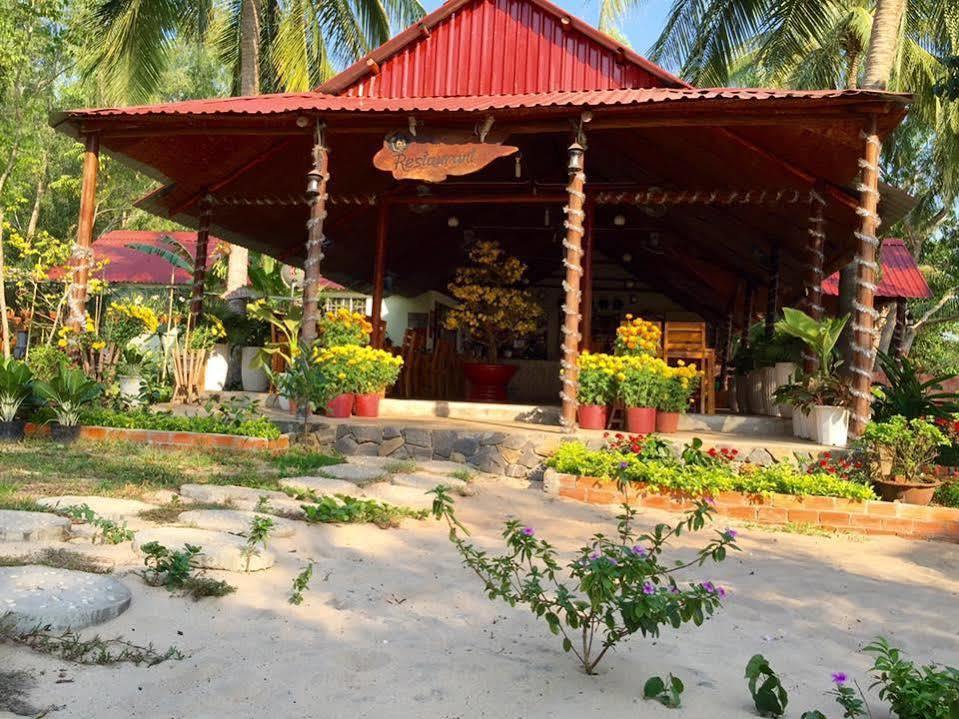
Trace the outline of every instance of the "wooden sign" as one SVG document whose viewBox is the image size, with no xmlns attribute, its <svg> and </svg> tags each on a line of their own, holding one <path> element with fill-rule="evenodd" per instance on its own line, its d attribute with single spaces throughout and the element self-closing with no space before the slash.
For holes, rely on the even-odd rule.
<svg viewBox="0 0 959 719">
<path fill-rule="evenodd" d="M 373 158 L 374 166 L 381 170 L 391 172 L 396 179 L 412 179 L 433 182 L 441 182 L 451 175 L 456 176 L 466 175 L 478 171 L 497 158 L 511 155 L 517 151 L 517 147 L 504 145 L 496 141 L 479 142 L 473 133 L 462 132 L 428 136 L 420 133 L 415 136 L 404 130 L 391 133 L 385 138 L 383 146 Z"/>
</svg>

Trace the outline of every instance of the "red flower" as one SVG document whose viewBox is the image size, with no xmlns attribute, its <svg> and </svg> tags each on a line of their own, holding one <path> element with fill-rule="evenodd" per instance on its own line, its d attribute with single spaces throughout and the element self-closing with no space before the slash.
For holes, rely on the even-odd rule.
<svg viewBox="0 0 959 719">
<path fill-rule="evenodd" d="M 820 460 L 819 465 L 820 467 L 824 468 L 828 466 L 828 462 L 825 460 Z"/>
</svg>

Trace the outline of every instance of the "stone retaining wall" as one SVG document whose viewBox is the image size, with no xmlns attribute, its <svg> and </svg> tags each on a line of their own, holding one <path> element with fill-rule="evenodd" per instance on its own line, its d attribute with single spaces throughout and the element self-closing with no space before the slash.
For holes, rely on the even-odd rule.
<svg viewBox="0 0 959 719">
<path fill-rule="evenodd" d="M 289 437 L 284 435 L 274 440 L 263 438 L 220 434 L 104 427 L 83 425 L 80 429 L 80 439 L 95 441 L 123 441 L 157 446 L 174 447 L 217 448 L 240 450 L 284 450 L 290 446 Z M 49 425 L 26 424 L 26 432 L 29 437 L 49 437 Z"/>
<path fill-rule="evenodd" d="M 895 535 L 912 538 L 959 541 L 959 509 L 877 501 L 857 501 L 829 497 L 774 494 L 768 495 L 749 495 L 737 492 L 722 492 L 713 497 L 718 514 L 741 520 L 777 525 L 794 524 L 812 525 L 828 529 L 868 534 Z M 563 474 L 548 469 L 544 478 L 544 491 L 566 498 L 592 504 L 610 505 L 628 502 L 634 506 L 679 511 L 691 509 L 695 504 L 694 497 L 680 493 L 658 493 L 639 483 L 628 486 L 625 494 L 619 491 L 613 481 Z"/>
</svg>

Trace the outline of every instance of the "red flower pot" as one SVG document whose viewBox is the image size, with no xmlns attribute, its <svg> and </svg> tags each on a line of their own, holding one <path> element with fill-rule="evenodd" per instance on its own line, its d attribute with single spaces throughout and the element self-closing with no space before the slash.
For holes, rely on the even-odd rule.
<svg viewBox="0 0 959 719">
<path fill-rule="evenodd" d="M 578 421 L 580 428 L 585 429 L 595 429 L 593 430 L 606 429 L 608 408 L 604 405 L 580 405 L 578 409 Z"/>
<path fill-rule="evenodd" d="M 469 383 L 468 400 L 479 402 L 508 402 L 507 385 L 517 371 L 517 367 L 512 365 L 477 363 L 465 363 L 463 367 L 465 376 Z"/>
<path fill-rule="evenodd" d="M 335 418 L 350 418 L 354 402 L 354 395 L 351 393 L 345 393 L 337 396 L 330 400 L 326 408 L 326 415 Z"/>
<path fill-rule="evenodd" d="M 380 393 L 355 394 L 355 403 L 354 407 L 355 415 L 359 417 L 379 417 L 379 406 L 381 397 Z"/>
<path fill-rule="evenodd" d="M 643 407 L 637 408 L 631 407 L 626 409 L 627 432 L 634 434 L 640 434 L 644 435 L 653 433 L 656 429 L 656 409 L 651 407 Z"/>
<path fill-rule="evenodd" d="M 669 412 L 657 411 L 655 421 L 655 428 L 658 433 L 674 433 L 678 431 L 680 416 L 680 412 Z"/>
</svg>

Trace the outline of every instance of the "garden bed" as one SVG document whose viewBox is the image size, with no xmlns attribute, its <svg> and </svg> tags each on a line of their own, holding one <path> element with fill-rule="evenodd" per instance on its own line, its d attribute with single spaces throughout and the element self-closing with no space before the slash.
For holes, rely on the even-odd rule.
<svg viewBox="0 0 959 719">
<path fill-rule="evenodd" d="M 911 538 L 959 541 L 959 509 L 867 500 L 860 501 L 824 496 L 801 496 L 773 493 L 755 494 L 727 491 L 712 495 L 718 514 L 735 519 L 774 525 L 798 524 L 816 526 L 828 529 L 868 534 L 896 535 Z M 547 470 L 543 488 L 549 493 L 589 504 L 615 505 L 627 502 L 633 506 L 684 512 L 694 506 L 697 499 L 692 495 L 677 491 L 662 491 L 641 483 L 628 483 L 625 493 L 619 490 L 616 483 L 610 480 L 579 476 Z"/>
<path fill-rule="evenodd" d="M 109 427 L 82 425 L 80 429 L 79 438 L 92 441 L 123 441 L 164 447 L 199 448 L 218 448 L 236 450 L 284 450 L 290 447 L 289 437 L 285 434 L 273 439 L 227 434 Z M 50 429 L 48 425 L 28 423 L 26 427 L 27 437 L 49 437 Z"/>
</svg>

